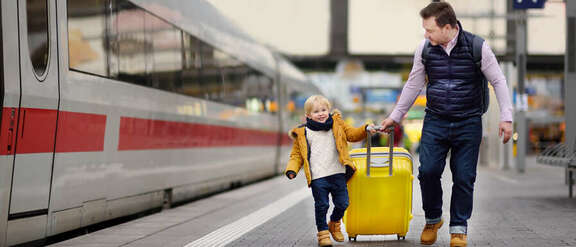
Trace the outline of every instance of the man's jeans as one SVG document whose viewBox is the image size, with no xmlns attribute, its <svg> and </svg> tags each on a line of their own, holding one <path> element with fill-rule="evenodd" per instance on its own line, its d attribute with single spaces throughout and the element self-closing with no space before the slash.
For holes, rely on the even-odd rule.
<svg viewBox="0 0 576 247">
<path fill-rule="evenodd" d="M 349 204 L 349 200 L 346 182 L 346 178 L 344 173 L 343 173 L 333 175 L 312 180 L 311 185 L 312 192 L 315 203 L 315 217 L 317 229 L 319 231 L 328 230 L 328 227 L 326 219 L 326 215 L 329 208 L 329 194 L 331 194 L 334 207 L 331 217 L 330 216 L 331 221 L 339 221 L 343 216 L 345 211 Z"/>
<path fill-rule="evenodd" d="M 442 195 L 441 178 L 446 162 L 447 153 L 451 149 L 450 166 L 453 182 L 450 209 L 450 233 L 467 233 L 467 220 L 471 217 L 473 202 L 473 189 L 476 176 L 476 172 L 479 149 L 482 137 L 482 120 L 480 116 L 463 119 L 446 119 L 427 113 L 425 117 L 420 146 L 420 164 L 418 177 L 420 181 L 423 205 L 426 219 L 428 224 L 436 223 L 440 221 L 442 214 Z"/>
</svg>

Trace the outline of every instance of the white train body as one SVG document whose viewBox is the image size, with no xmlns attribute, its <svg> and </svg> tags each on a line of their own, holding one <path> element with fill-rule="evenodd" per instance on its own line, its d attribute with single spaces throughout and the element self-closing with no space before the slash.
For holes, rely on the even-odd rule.
<svg viewBox="0 0 576 247">
<path fill-rule="evenodd" d="M 278 55 L 244 35 L 208 4 L 199 0 L 12 0 L 1 2 L 2 118 L 0 125 L 0 247 L 39 240 L 112 219 L 188 200 L 277 174 L 284 164 L 290 144 L 285 133 L 293 125 L 301 112 L 293 107 L 293 100 L 318 92 L 299 71 Z"/>
</svg>

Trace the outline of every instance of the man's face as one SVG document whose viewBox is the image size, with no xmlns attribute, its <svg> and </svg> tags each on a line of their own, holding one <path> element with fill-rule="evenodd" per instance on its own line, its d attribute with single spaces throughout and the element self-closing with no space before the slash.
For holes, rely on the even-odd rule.
<svg viewBox="0 0 576 247">
<path fill-rule="evenodd" d="M 439 27 L 436 22 L 436 17 L 433 16 L 423 20 L 423 27 L 425 31 L 425 38 L 429 40 L 431 44 L 435 46 L 440 44 L 441 45 L 445 45 L 454 37 L 450 37 L 450 35 L 452 28 L 449 24 L 444 25 L 443 27 Z"/>
</svg>

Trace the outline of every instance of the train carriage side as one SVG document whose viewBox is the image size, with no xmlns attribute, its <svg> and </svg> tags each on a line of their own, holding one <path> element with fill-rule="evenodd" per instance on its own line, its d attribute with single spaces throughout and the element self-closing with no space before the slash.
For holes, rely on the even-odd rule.
<svg viewBox="0 0 576 247">
<path fill-rule="evenodd" d="M 70 69 L 63 72 L 61 112 L 79 112 L 91 114 L 92 123 L 100 125 L 75 130 L 84 132 L 91 128 L 92 143 L 98 143 L 97 150 L 55 153 L 54 198 L 51 205 L 56 223 L 69 219 L 67 224 L 53 225 L 53 234 L 144 210 L 150 207 L 160 207 L 165 199 L 178 202 L 272 174 L 273 152 L 277 120 L 271 112 L 263 112 L 261 96 L 270 96 L 273 83 L 268 77 L 215 46 L 213 40 L 203 39 L 182 31 L 180 27 L 166 21 L 176 13 L 153 12 L 127 1 L 98 1 L 103 7 L 85 5 L 90 3 L 68 0 L 67 22 L 68 42 L 61 45 L 70 52 L 67 63 Z M 254 109 L 245 109 L 246 101 L 252 102 Z M 99 27 L 100 30 L 87 29 L 86 26 Z"/>
<path fill-rule="evenodd" d="M 56 26 L 55 1 L 29 0 L 19 0 L 15 1 L 1 1 L 3 69 L 4 84 L 1 128 L 0 137 L 0 172 L 2 177 L 0 199 L 0 228 L 1 232 L 0 245 L 5 245 L 43 238 L 48 230 L 49 212 L 49 205 L 51 194 L 51 187 L 59 95 L 59 62 Z"/>
<path fill-rule="evenodd" d="M 51 0 L 19 0 L 1 2 L 2 36 L 2 118 L 0 129 L 0 246 L 17 244 L 45 238 L 100 222 L 150 209 L 178 203 L 203 195 L 276 174 L 279 169 L 279 147 L 286 133 L 282 124 L 287 119 L 282 95 L 301 87 L 295 87 L 304 77 L 268 49 L 255 43 L 218 14 L 215 9 L 203 1 Z"/>
<path fill-rule="evenodd" d="M 19 97 L 19 83 L 12 83 L 17 81 L 19 69 L 18 68 L 18 63 L 12 62 L 8 58 L 14 58 L 18 56 L 18 51 L 13 48 L 17 47 L 17 37 L 6 35 L 8 33 L 17 33 L 17 26 L 13 25 L 7 25 L 7 23 L 15 23 L 16 17 L 14 10 L 16 5 L 13 1 L 0 2 L 0 59 L 1 63 L 0 70 L 0 104 L 3 104 L 0 108 L 2 119 L 0 122 L 0 129 L 1 145 L 6 148 L 5 140 L 8 139 L 7 134 L 9 121 L 3 116 L 12 110 L 4 110 L 4 107 L 9 108 L 13 108 L 18 107 Z M 8 220 L 11 183 L 14 155 L 1 154 L 0 157 L 0 246 L 6 246 L 6 232 Z"/>
</svg>

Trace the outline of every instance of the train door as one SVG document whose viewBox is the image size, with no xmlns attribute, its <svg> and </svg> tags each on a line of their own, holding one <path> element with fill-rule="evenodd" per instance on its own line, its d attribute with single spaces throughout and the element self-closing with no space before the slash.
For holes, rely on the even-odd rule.
<svg viewBox="0 0 576 247">
<path fill-rule="evenodd" d="M 59 96 L 57 36 L 56 23 L 56 8 L 54 0 L 17 0 L 19 60 L 20 68 L 20 101 L 17 117 L 18 121 L 15 142 L 15 152 L 7 230 L 7 244 L 13 244 L 42 238 L 46 236 L 54 151 Z"/>
<path fill-rule="evenodd" d="M 11 181 L 11 172 L 13 157 L 2 152 L 4 145 L 3 141 L 7 133 L 3 131 L 5 127 L 4 119 L 3 115 L 4 111 L 4 90 L 5 86 L 4 81 L 4 69 L 5 65 L 4 58 L 4 52 L 5 46 L 3 37 L 5 37 L 3 25 L 6 21 L 3 12 L 6 8 L 3 2 L 0 2 L 0 90 L 0 115 L 1 119 L 0 124 L 0 145 L 3 148 L 0 148 L 0 246 L 6 246 L 6 227 L 8 214 L 9 196 Z"/>
</svg>

